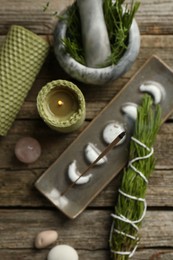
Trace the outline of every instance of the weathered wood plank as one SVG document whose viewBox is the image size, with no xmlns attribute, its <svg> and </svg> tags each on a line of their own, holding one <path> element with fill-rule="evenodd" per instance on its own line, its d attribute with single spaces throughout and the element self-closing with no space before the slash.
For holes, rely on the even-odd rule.
<svg viewBox="0 0 173 260">
<path fill-rule="evenodd" d="M 172 17 L 173 7 L 173 2 L 170 0 L 166 1 L 162 0 L 155 1 L 143 0 L 145 1 L 141 1 L 141 5 L 136 16 L 137 22 L 138 20 L 140 30 L 142 34 L 154 34 L 152 35 L 159 34 L 157 35 L 164 34 L 171 34 L 172 29 L 171 25 L 173 21 Z"/>
<path fill-rule="evenodd" d="M 34 184 L 38 177 L 42 174 L 43 170 L 32 169 L 30 170 L 0 170 L 0 207 L 36 207 L 54 207 L 48 200 L 35 189 Z M 148 206 L 151 207 L 173 207 L 173 170 L 154 171 L 149 181 L 149 185 L 147 191 L 146 197 Z M 88 207 L 110 207 L 114 206 L 117 198 L 118 190 L 120 184 L 121 172 L 119 176 L 114 179 L 96 198 Z"/>
<path fill-rule="evenodd" d="M 40 250 L 31 249 L 23 250 L 25 249 L 19 250 L 9 250 L 1 249 L 0 252 L 0 258 L 4 260 L 10 260 L 8 259 L 19 260 L 24 260 L 22 259 L 29 260 L 33 259 L 36 260 L 46 260 L 46 257 L 50 249 Z M 139 249 L 131 259 L 134 260 L 173 260 L 173 252 L 170 250 L 159 250 L 149 249 L 143 250 Z M 89 250 L 79 250 L 81 249 L 77 250 L 79 257 L 79 259 L 86 260 L 99 260 L 97 259 L 105 260 L 109 260 L 110 258 L 110 254 L 108 250 L 93 250 L 95 251 Z"/>
<path fill-rule="evenodd" d="M 47 255 L 50 249 L 44 250 L 37 250 L 34 249 L 30 250 L 0 250 L 0 258 L 4 260 L 11 260 L 9 259 L 18 260 L 24 260 L 22 259 L 29 260 L 33 259 L 36 260 L 45 260 L 47 259 Z M 110 254 L 108 251 L 104 250 L 93 250 L 95 251 L 89 250 L 77 250 L 79 257 L 79 259 L 86 260 L 96 260 L 100 259 L 102 260 L 106 260 L 110 259 Z"/>
<path fill-rule="evenodd" d="M 151 176 L 149 180 L 149 184 L 147 189 L 146 198 L 148 206 L 153 207 L 151 206 L 158 207 L 166 207 L 164 206 L 172 207 L 173 205 L 173 189 L 172 185 L 173 181 L 173 171 L 154 171 Z M 117 177 L 109 184 L 107 188 L 103 190 L 101 194 L 95 199 L 91 205 L 92 206 L 100 207 L 102 206 L 106 207 L 115 205 L 116 199 L 117 199 L 119 184 L 120 186 L 121 172 L 118 177 Z"/>
<path fill-rule="evenodd" d="M 46 168 L 50 166 L 60 155 L 68 146 L 80 133 L 82 129 L 70 134 L 61 134 L 57 132 L 52 130 L 41 120 L 16 120 L 8 135 L 0 138 L 0 161 L 1 163 L 0 168 L 21 169 Z M 173 169 L 173 160 L 172 162 L 173 154 L 173 134 L 172 136 L 173 128 L 173 123 L 165 123 L 161 128 L 159 133 L 157 137 L 157 141 L 155 147 L 155 155 L 157 159 L 156 168 L 159 169 Z M 30 165 L 26 165 L 18 162 L 14 155 L 14 148 L 17 140 L 23 136 L 27 136 L 29 135 L 34 137 L 38 139 L 42 147 L 42 154 L 38 161 Z M 83 126 L 84 129 L 88 124 L 87 122 Z"/>
<path fill-rule="evenodd" d="M 106 105 L 118 92 L 139 69 L 152 55 L 156 55 L 159 57 L 173 70 L 173 60 L 172 56 L 173 46 L 172 41 L 173 43 L 173 36 L 163 36 L 157 37 L 143 36 L 141 40 L 141 47 L 139 55 L 137 59 L 129 71 L 120 78 L 114 82 L 105 86 L 99 86 L 86 85 L 79 82 L 71 78 L 62 70 L 56 61 L 54 54 L 51 52 L 47 60 L 42 69 L 42 70 L 34 84 L 27 98 L 27 101 L 35 101 L 37 96 L 38 92 L 44 84 L 49 81 L 62 78 L 63 79 L 72 80 L 81 89 L 84 94 L 87 103 L 91 104 L 93 103 L 93 109 L 97 106 L 96 102 L 102 102 Z M 88 107 L 89 111 L 91 109 L 89 105 Z"/>
<path fill-rule="evenodd" d="M 34 182 L 55 160 L 83 129 L 68 135 L 61 135 L 49 129 L 39 117 L 36 107 L 36 99 L 39 89 L 49 81 L 62 78 L 71 80 L 79 86 L 84 94 L 87 102 L 87 120 L 93 119 L 99 112 L 118 92 L 151 55 L 156 54 L 166 62 L 173 69 L 173 60 L 172 56 L 173 46 L 173 0 L 143 0 L 136 16 L 142 36 L 141 41 L 141 49 L 138 58 L 130 70 L 113 84 L 101 87 L 87 86 L 72 79 L 59 67 L 52 49 L 23 105 L 14 124 L 7 137 L 0 137 L 0 239 L 0 259 L 7 260 L 11 259 L 18 260 L 29 259 L 41 260 L 46 258 L 49 249 L 39 251 L 34 249 L 33 242 L 36 234 L 40 231 L 51 228 L 59 231 L 59 243 L 70 244 L 78 250 L 80 259 L 106 260 L 110 259 L 108 244 L 108 240 L 111 221 L 110 214 L 116 199 L 119 175 L 108 186 L 76 220 L 69 220 L 34 188 Z M 173 232 L 172 228 L 173 218 L 172 208 L 173 204 L 173 164 L 172 160 L 173 154 L 173 123 L 165 123 L 158 136 L 155 148 L 157 160 L 156 168 L 150 180 L 146 198 L 149 208 L 141 230 L 142 237 L 139 249 L 132 259 L 139 260 L 162 260 L 173 260 Z M 0 11 L 0 47 L 11 24 L 22 25 L 52 42 L 53 29 L 57 20 L 51 15 L 55 11 L 61 11 L 75 0 L 66 0 L 62 1 L 50 0 L 50 6 L 47 12 L 42 11 L 44 4 L 48 1 L 18 0 L 1 0 Z M 42 146 L 43 152 L 40 158 L 36 163 L 27 166 L 17 161 L 14 155 L 14 146 L 18 139 L 26 135 L 34 136 L 39 140 Z M 163 210 L 156 211 L 149 207 L 158 207 Z M 161 250 L 165 247 L 172 250 Z M 163 208 L 170 207 L 168 211 Z M 85 122 L 84 127 L 89 123 Z"/>
<path fill-rule="evenodd" d="M 1 231 L 0 244 L 0 249 L 22 249 L 33 248 L 33 242 L 36 234 L 44 229 L 56 229 L 59 233 L 59 244 L 69 244 L 78 249 L 98 250 L 99 249 L 108 249 L 108 241 L 110 228 L 112 221 L 110 215 L 111 211 L 99 210 L 87 210 L 75 220 L 69 220 L 56 211 L 44 210 L 0 210 L 0 227 Z M 141 239 L 139 248 L 166 247 L 172 247 L 173 241 L 173 231 L 172 227 L 173 219 L 173 212 L 169 211 L 148 211 L 143 222 L 143 226 L 140 231 Z"/>
<path fill-rule="evenodd" d="M 151 255 L 150 260 L 160 260 L 158 259 L 163 260 L 172 260 L 173 258 L 173 252 L 171 251 L 169 251 L 167 252 L 163 250 L 164 251 L 159 251 L 152 254 L 154 255 Z"/>
<path fill-rule="evenodd" d="M 11 0 L 9 1 L 1 0 L 0 13 L 0 34 L 6 34 L 9 28 L 12 24 L 16 24 L 21 25 L 29 29 L 30 29 L 39 34 L 45 34 L 43 33 L 49 34 L 53 32 L 53 29 L 57 20 L 57 19 L 53 14 L 57 11 L 58 13 L 62 11 L 74 1 L 70 0 L 56 1 L 57 0 L 50 1 L 50 4 L 48 9 L 45 13 L 43 10 L 44 7 L 48 1 L 36 0 L 38 1 L 28 0 L 24 1 L 20 0 Z"/>
<path fill-rule="evenodd" d="M 23 120 L 19 121 L 17 120 L 14 124 L 9 133 L 6 137 L 0 137 L 0 160 L 2 159 L 0 166 L 0 168 L 20 169 L 33 168 L 45 168 L 49 165 L 53 163 L 71 142 L 73 141 L 86 125 L 86 122 L 80 129 L 73 133 L 69 134 L 62 134 L 50 129 L 43 121 L 39 120 L 29 120 L 27 121 Z M 14 154 L 15 143 L 23 136 L 32 136 L 36 138 L 40 142 L 42 149 L 42 153 L 38 161 L 30 165 L 26 165 L 18 161 Z"/>
<path fill-rule="evenodd" d="M 87 112 L 86 118 L 90 120 L 97 115 L 102 108 L 109 102 L 138 70 L 142 66 L 144 62 L 154 54 L 159 56 L 166 63 L 173 69 L 173 60 L 172 56 L 173 46 L 173 36 L 143 36 L 141 42 L 141 50 L 137 60 L 128 72 L 124 76 L 117 80 L 113 83 L 106 86 L 98 87 L 91 86 L 87 86 L 70 78 L 59 66 L 52 51 L 46 61 L 44 65 L 26 99 L 18 114 L 18 118 L 25 119 L 35 119 L 39 118 L 36 106 L 36 98 L 41 87 L 45 85 L 49 81 L 57 79 L 64 79 L 71 80 L 79 86 L 82 91 L 84 95 L 86 100 Z M 4 37 L 0 37 L 0 44 L 2 44 Z"/>
<path fill-rule="evenodd" d="M 17 117 L 17 119 L 31 119 L 39 119 L 40 121 L 40 117 L 38 113 L 36 103 L 36 99 L 35 102 L 29 101 L 25 101 L 22 106 Z M 86 101 L 86 120 L 91 120 L 106 106 L 107 102 L 105 101 L 97 101 L 97 103 L 95 102 Z"/>
<path fill-rule="evenodd" d="M 65 136 L 64 140 L 61 135 L 45 127 L 44 124 L 40 126 L 39 121 L 19 122 L 17 120 L 17 128 L 15 126 L 10 135 L 0 139 L 0 159 L 1 163 L 0 178 L 0 206 L 20 206 L 24 207 L 26 206 L 41 207 L 46 206 L 50 207 L 52 205 L 34 189 L 34 184 L 37 179 L 44 171 L 48 167 L 54 162 L 63 151 L 76 137 L 77 133 Z M 149 188 L 147 194 L 148 206 L 157 206 L 161 207 L 168 206 L 173 206 L 173 187 L 172 189 L 173 177 L 172 170 L 163 170 L 154 172 L 150 180 Z M 17 161 L 14 155 L 14 147 L 17 140 L 21 137 L 21 132 L 23 136 L 28 135 L 33 135 L 40 141 L 43 151 L 41 158 L 36 163 L 27 166 Z M 162 128 L 160 133 L 158 136 L 155 150 L 156 152 L 157 161 L 156 168 L 159 169 L 172 169 L 173 167 L 172 161 L 173 145 L 172 134 L 173 128 L 173 124 L 165 124 Z M 96 199 L 90 206 L 108 207 L 113 205 L 116 198 L 116 193 L 118 186 L 118 178 L 115 179 Z"/>
<path fill-rule="evenodd" d="M 43 1 L 41 0 L 36 1 L 28 0 L 24 2 L 21 0 L 11 0 L 7 2 L 5 0 L 1 0 L 0 13 L 0 30 L 1 34 L 5 34 L 11 24 L 19 24 L 31 29 L 37 33 L 41 34 L 45 33 L 47 34 L 51 34 L 53 30 L 56 20 L 52 14 L 56 11 L 60 12 L 74 1 L 70 0 L 62 1 L 50 0 L 50 6 L 47 12 L 43 12 Z M 166 1 L 162 0 L 156 1 L 142 0 L 140 8 L 136 16 L 136 18 L 139 24 L 140 30 L 142 34 L 172 34 L 173 32 L 172 23 L 173 25 L 173 4 L 172 0 L 168 0 Z"/>
</svg>

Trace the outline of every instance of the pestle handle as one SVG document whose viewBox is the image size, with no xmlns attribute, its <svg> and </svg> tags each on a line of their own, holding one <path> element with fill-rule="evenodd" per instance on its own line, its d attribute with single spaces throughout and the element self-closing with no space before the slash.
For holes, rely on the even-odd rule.
<svg viewBox="0 0 173 260">
<path fill-rule="evenodd" d="M 111 50 L 110 45 L 109 38 L 106 25 L 105 22 L 103 10 L 103 1 L 101 0 L 77 0 L 77 5 L 79 9 L 81 23 L 82 33 L 83 43 L 85 54 L 86 62 L 88 67 L 97 67 L 100 65 L 104 64 L 107 59 L 111 54 Z"/>
</svg>

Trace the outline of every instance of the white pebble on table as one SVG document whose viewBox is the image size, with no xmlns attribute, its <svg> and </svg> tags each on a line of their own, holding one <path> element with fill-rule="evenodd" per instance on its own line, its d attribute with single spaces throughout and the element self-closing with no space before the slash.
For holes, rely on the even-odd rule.
<svg viewBox="0 0 173 260">
<path fill-rule="evenodd" d="M 58 245 L 54 247 L 53 247 L 48 254 L 48 256 L 47 260 L 78 260 L 79 258 L 76 250 L 72 247 L 68 245 Z"/>
<path fill-rule="evenodd" d="M 38 234 L 35 239 L 35 247 L 38 249 L 44 248 L 54 243 L 58 238 L 58 233 L 54 230 L 45 230 L 47 231 L 43 231 L 39 233 Z"/>
</svg>

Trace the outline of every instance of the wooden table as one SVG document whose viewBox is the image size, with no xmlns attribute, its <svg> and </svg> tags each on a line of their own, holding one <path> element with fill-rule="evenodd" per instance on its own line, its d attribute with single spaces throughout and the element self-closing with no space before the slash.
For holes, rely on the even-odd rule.
<svg viewBox="0 0 173 260">
<path fill-rule="evenodd" d="M 143 0 L 139 11 L 136 17 L 141 31 L 141 49 L 137 60 L 128 72 L 112 84 L 103 87 L 85 86 L 67 76 L 58 65 L 52 50 L 23 105 L 8 135 L 0 138 L 0 260 L 28 260 L 32 259 L 37 260 L 46 259 L 49 249 L 39 250 L 34 249 L 33 243 L 37 232 L 53 228 L 59 232 L 59 244 L 68 244 L 76 248 L 81 260 L 89 260 L 93 259 L 110 260 L 108 242 L 108 238 L 111 224 L 111 214 L 116 199 L 118 178 L 114 179 L 80 216 L 73 220 L 68 219 L 34 188 L 34 183 L 38 178 L 58 157 L 79 134 L 82 130 L 66 135 L 59 134 L 47 127 L 39 117 L 36 107 L 36 97 L 41 87 L 49 81 L 56 79 L 70 79 L 80 87 L 86 99 L 87 107 L 86 121 L 83 127 L 87 125 L 118 92 L 148 58 L 153 54 L 157 55 L 173 68 L 173 0 Z M 155 151 L 157 162 L 155 170 L 150 180 L 147 195 L 148 208 L 141 232 L 141 241 L 138 249 L 133 259 L 137 260 L 158 259 L 173 259 L 173 130 L 173 118 L 171 117 L 162 127 L 158 136 Z M 71 0 L 51 0 L 47 13 L 42 11 L 44 0 L 24 0 L 0 0 L 0 43 L 1 45 L 11 24 L 19 24 L 50 40 L 56 19 L 51 15 L 55 10 L 60 11 L 72 2 Z M 38 139 L 42 147 L 42 155 L 38 161 L 30 165 L 24 165 L 15 158 L 14 149 L 17 140 L 24 136 L 32 136 Z"/>
</svg>

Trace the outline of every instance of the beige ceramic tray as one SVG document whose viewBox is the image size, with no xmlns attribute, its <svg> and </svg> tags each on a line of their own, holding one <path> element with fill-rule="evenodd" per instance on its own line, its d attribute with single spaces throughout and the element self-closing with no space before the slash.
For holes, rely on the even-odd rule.
<svg viewBox="0 0 173 260">
<path fill-rule="evenodd" d="M 144 64 L 144 65 L 138 72 L 101 112 L 89 125 L 76 139 L 47 170 L 37 181 L 35 185 L 40 192 L 45 196 L 69 218 L 74 218 L 80 214 L 87 206 L 108 184 L 120 171 L 126 164 L 128 156 L 128 149 L 130 137 L 133 131 L 134 121 L 122 113 L 121 108 L 126 102 L 130 102 L 140 104 L 143 94 L 139 91 L 139 87 L 145 82 L 152 81 L 159 83 L 163 88 L 165 93 L 161 102 L 162 112 L 162 118 L 164 122 L 172 112 L 173 108 L 173 72 L 158 58 L 154 56 Z M 125 125 L 127 136 L 125 142 L 109 152 L 107 156 L 108 161 L 103 165 L 93 167 L 88 174 L 91 173 L 92 177 L 88 183 L 81 185 L 75 185 L 68 190 L 62 197 L 61 194 L 71 183 L 68 177 L 68 168 L 70 163 L 76 160 L 79 172 L 83 172 L 88 166 L 87 162 L 84 155 L 84 149 L 88 143 L 92 143 L 95 145 L 102 151 L 107 147 L 103 140 L 102 135 L 103 130 L 108 123 L 113 121 L 117 121 Z"/>
</svg>

